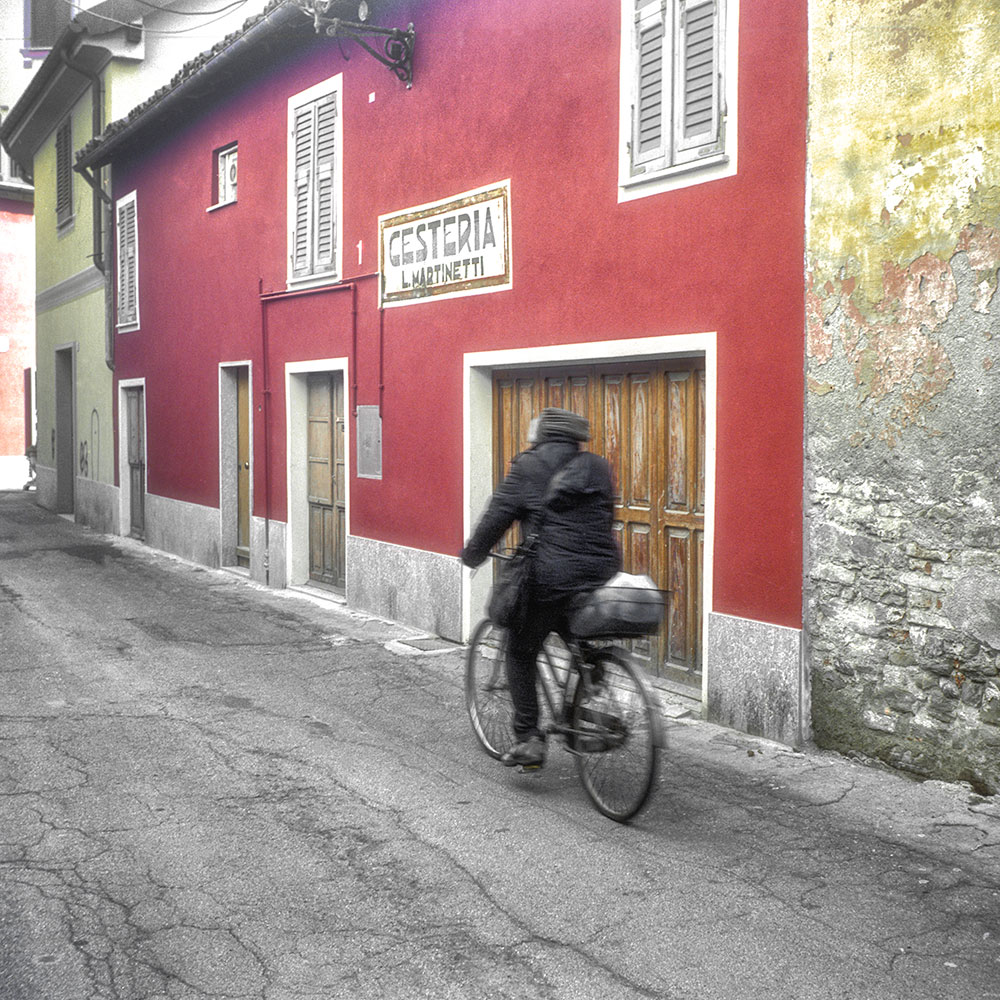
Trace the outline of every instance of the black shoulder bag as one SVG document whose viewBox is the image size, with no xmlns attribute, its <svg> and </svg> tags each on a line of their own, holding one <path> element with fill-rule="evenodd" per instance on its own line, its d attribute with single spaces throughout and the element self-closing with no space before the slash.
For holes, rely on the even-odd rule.
<svg viewBox="0 0 1000 1000">
<path fill-rule="evenodd" d="M 489 619 L 497 626 L 514 631 L 520 630 L 526 622 L 535 554 L 540 532 L 548 512 L 548 497 L 551 485 L 555 478 L 575 455 L 571 455 L 569 459 L 561 463 L 550 477 L 543 492 L 543 505 L 534 529 L 517 547 L 510 560 L 503 565 L 491 591 L 487 611 Z"/>
</svg>

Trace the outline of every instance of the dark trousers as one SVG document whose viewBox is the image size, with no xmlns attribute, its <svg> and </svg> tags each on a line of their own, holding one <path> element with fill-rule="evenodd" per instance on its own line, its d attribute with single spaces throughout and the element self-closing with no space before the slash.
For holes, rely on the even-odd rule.
<svg viewBox="0 0 1000 1000">
<path fill-rule="evenodd" d="M 565 631 L 568 609 L 573 597 L 567 597 L 552 601 L 531 600 L 524 628 L 509 634 L 506 666 L 509 686 L 514 709 L 513 730 L 518 741 L 524 741 L 536 736 L 544 739 L 544 733 L 538 728 L 539 708 L 537 685 L 537 658 L 546 638 L 552 631 Z"/>
</svg>

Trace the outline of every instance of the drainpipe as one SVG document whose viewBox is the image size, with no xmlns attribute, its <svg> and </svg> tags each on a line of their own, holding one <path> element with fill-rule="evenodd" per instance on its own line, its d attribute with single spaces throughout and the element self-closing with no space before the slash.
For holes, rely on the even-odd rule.
<svg viewBox="0 0 1000 1000">
<path fill-rule="evenodd" d="M 380 420 L 384 415 L 384 317 L 385 311 L 383 307 L 379 307 L 379 365 L 378 369 L 379 387 L 379 414 Z"/>
<path fill-rule="evenodd" d="M 358 390 L 357 363 L 357 290 L 356 284 L 352 283 L 352 347 L 350 360 L 352 381 L 351 415 L 357 418 L 357 394 Z"/>
<path fill-rule="evenodd" d="M 263 400 L 265 499 L 265 532 L 264 563 L 265 585 L 270 586 L 270 545 L 271 493 L 270 454 L 269 444 L 270 438 L 270 407 L 271 393 L 269 375 L 269 334 L 267 318 L 266 301 L 263 290 L 263 280 L 261 277 L 258 284 L 261 317 L 262 387 Z"/>
<path fill-rule="evenodd" d="M 105 359 L 107 367 L 113 371 L 115 366 L 112 318 L 112 273 L 104 252 L 104 232 L 110 233 L 110 196 L 104 191 L 100 176 L 100 167 L 93 173 L 85 168 L 75 167 L 77 171 L 92 188 L 93 263 L 104 274 L 105 320 Z M 91 83 L 92 99 L 92 137 L 97 139 L 103 131 L 103 113 L 104 91 L 103 81 L 99 74 L 73 61 L 63 48 L 58 51 L 62 63 L 69 69 L 88 79 Z"/>
</svg>

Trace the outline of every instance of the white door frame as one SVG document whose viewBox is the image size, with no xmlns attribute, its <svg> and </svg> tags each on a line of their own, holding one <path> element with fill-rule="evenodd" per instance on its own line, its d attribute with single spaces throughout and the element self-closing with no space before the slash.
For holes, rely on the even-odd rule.
<svg viewBox="0 0 1000 1000">
<path fill-rule="evenodd" d="M 463 358 L 463 479 L 464 537 L 468 539 L 476 520 L 486 506 L 493 489 L 493 373 L 495 369 L 525 367 L 563 367 L 578 364 L 614 363 L 704 356 L 706 371 L 705 454 L 705 509 L 702 619 L 700 624 L 703 650 L 702 693 L 703 704 L 707 702 L 707 680 L 710 668 L 706 639 L 708 614 L 713 610 L 713 579 L 717 382 L 717 337 L 715 332 L 696 333 L 468 353 Z M 464 569 L 462 587 L 462 630 L 466 641 L 485 604 L 491 581 L 491 574 Z"/>
<path fill-rule="evenodd" d="M 351 437 L 349 359 L 343 357 L 285 363 L 286 439 L 286 505 L 287 513 L 285 586 L 300 586 L 309 581 L 309 544 L 308 469 L 306 458 L 306 448 L 308 425 L 308 375 L 316 373 L 340 373 L 343 377 L 345 472 L 345 543 L 350 534 Z"/>
<path fill-rule="evenodd" d="M 77 416 L 78 398 L 77 369 L 78 342 L 72 341 L 55 346 L 53 356 L 53 373 L 54 399 L 53 423 L 55 447 L 53 451 L 53 470 L 55 481 L 55 510 L 75 516 L 78 494 L 76 480 L 79 474 L 79 432 Z M 69 427 L 64 429 L 69 433 L 68 449 L 70 453 L 68 464 L 68 476 L 64 482 L 63 473 L 66 468 L 64 454 L 67 444 L 59 430 L 62 422 L 60 418 L 61 404 L 59 393 L 60 383 L 60 355 L 68 354 L 69 366 L 69 392 L 70 398 L 68 403 Z M 67 492 L 71 495 L 71 503 L 68 510 L 62 510 Z"/>
<path fill-rule="evenodd" d="M 132 388 L 143 388 L 143 425 L 144 429 L 143 442 L 144 451 L 143 458 L 145 473 L 144 478 L 145 494 L 148 495 L 148 433 L 146 379 L 142 378 L 123 379 L 118 382 L 118 449 L 119 499 L 119 533 L 125 537 L 131 534 L 131 478 L 128 468 L 128 409 L 126 399 L 126 390 Z M 143 507 L 145 513 L 146 507 L 144 502 Z"/>
<path fill-rule="evenodd" d="M 250 516 L 252 527 L 254 484 L 254 451 L 253 366 L 250 360 L 219 362 L 219 545 L 220 559 L 223 565 L 235 565 L 238 534 L 238 496 L 237 478 L 234 472 L 237 447 L 236 439 L 238 423 L 236 369 L 244 367 L 248 369 L 250 475 L 249 480 L 249 492 Z"/>
</svg>

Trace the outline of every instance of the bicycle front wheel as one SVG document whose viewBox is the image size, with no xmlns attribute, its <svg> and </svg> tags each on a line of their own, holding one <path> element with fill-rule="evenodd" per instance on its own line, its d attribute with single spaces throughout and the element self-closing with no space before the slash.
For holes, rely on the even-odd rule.
<svg viewBox="0 0 1000 1000">
<path fill-rule="evenodd" d="M 601 813 L 617 822 L 625 822 L 635 816 L 648 800 L 656 779 L 662 725 L 656 703 L 648 682 L 625 650 L 612 647 L 596 651 L 591 659 L 590 676 L 580 678 L 575 689 L 571 711 L 571 744 L 579 776 L 589 797 Z"/>
<path fill-rule="evenodd" d="M 477 626 L 469 646 L 466 663 L 465 688 L 466 706 L 474 733 L 486 752 L 496 760 L 515 743 L 513 728 L 513 706 L 506 674 L 506 631 L 486 619 Z"/>
</svg>

